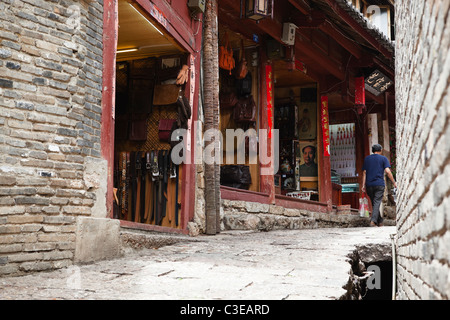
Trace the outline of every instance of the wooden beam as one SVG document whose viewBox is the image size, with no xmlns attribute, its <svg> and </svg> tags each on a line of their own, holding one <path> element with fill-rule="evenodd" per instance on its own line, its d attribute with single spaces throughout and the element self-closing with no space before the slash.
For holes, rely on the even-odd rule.
<svg viewBox="0 0 450 320">
<path fill-rule="evenodd" d="M 194 51 L 196 46 L 195 41 L 194 33 L 190 26 L 186 24 L 184 20 L 179 18 L 179 16 L 167 2 L 162 0 L 154 0 L 150 1 L 146 0 L 129 0 L 130 3 L 137 3 L 153 18 L 183 47 L 191 53 Z"/>
<path fill-rule="evenodd" d="M 303 0 L 289 0 L 289 4 L 290 3 L 297 9 L 301 12 L 306 15 L 309 15 L 311 11 L 311 9 L 309 5 Z"/>
<path fill-rule="evenodd" d="M 324 32 L 330 36 L 345 49 L 354 56 L 359 59 L 362 57 L 362 50 L 360 46 L 346 37 L 339 31 L 335 28 L 333 24 L 327 20 L 324 24 L 319 27 L 320 30 Z"/>
<path fill-rule="evenodd" d="M 337 78 L 341 80 L 345 79 L 345 74 L 342 65 L 338 65 L 332 61 L 330 57 L 322 52 L 309 38 L 310 37 L 297 29 L 296 33 L 297 35 L 295 42 L 295 52 L 297 57 L 307 65 L 316 65 L 320 67 Z M 266 18 L 259 21 L 255 26 L 261 32 L 269 35 L 276 40 L 281 43 L 282 30 L 283 28 L 282 24 L 275 19 Z M 223 0 L 219 3 L 228 7 L 232 9 L 238 17 L 240 10 L 239 5 L 239 1 Z M 242 20 L 242 24 L 251 26 L 253 22 L 247 19 L 248 20 Z"/>
</svg>

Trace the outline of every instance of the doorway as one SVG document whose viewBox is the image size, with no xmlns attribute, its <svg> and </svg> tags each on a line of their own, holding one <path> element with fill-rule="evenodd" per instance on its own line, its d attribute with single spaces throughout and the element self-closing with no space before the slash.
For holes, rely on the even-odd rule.
<svg viewBox="0 0 450 320">
<path fill-rule="evenodd" d="M 189 54 L 153 16 L 149 14 L 135 2 L 118 0 L 118 35 L 116 63 L 114 126 L 114 160 L 113 217 L 135 227 L 158 226 L 179 229 L 183 228 L 181 212 L 184 189 L 183 176 L 184 164 L 174 164 L 171 155 L 172 145 L 170 138 L 172 131 L 181 124 L 180 111 L 192 113 L 186 97 L 189 93 L 185 82 L 177 84 L 177 77 L 183 67 L 188 64 Z"/>
</svg>

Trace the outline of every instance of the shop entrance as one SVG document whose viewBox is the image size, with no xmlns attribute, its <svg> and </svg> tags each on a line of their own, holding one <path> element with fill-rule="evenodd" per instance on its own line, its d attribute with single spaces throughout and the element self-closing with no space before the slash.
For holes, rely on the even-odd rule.
<svg viewBox="0 0 450 320">
<path fill-rule="evenodd" d="M 283 59 L 274 61 L 274 85 L 275 89 L 274 102 L 274 127 L 279 130 L 279 170 L 275 177 L 275 186 L 276 194 L 284 195 L 299 199 L 319 201 L 319 175 L 320 171 L 318 157 L 318 133 L 320 128 L 318 124 L 320 119 L 318 111 L 318 95 L 317 84 L 301 70 L 301 66 L 297 65 L 292 62 Z"/>
<path fill-rule="evenodd" d="M 185 94 L 187 77 L 177 81 L 177 77 L 187 64 L 188 54 L 174 40 L 160 24 L 135 3 L 119 0 L 118 5 L 118 15 L 119 19 L 116 72 L 114 159 L 114 196 L 113 217 L 133 223 L 181 229 L 181 202 L 184 185 L 182 180 L 184 168 L 183 164 L 176 164 L 172 161 L 171 150 L 175 143 L 169 140 L 173 129 L 186 126 L 186 122 L 191 116 L 191 108 Z"/>
</svg>

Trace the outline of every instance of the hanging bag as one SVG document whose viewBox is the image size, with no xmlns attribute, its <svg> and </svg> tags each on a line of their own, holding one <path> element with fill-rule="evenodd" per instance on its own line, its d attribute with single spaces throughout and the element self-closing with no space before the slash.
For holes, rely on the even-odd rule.
<svg viewBox="0 0 450 320">
<path fill-rule="evenodd" d="M 176 119 L 161 119 L 159 120 L 158 131 L 158 136 L 160 141 L 163 142 L 169 142 L 171 137 L 172 129 L 173 124 L 176 122 Z"/>
<path fill-rule="evenodd" d="M 236 82 L 236 89 L 238 96 L 243 97 L 245 97 L 251 94 L 252 92 L 252 77 L 251 72 L 247 72 L 246 76 L 242 79 L 237 79 Z"/>
<path fill-rule="evenodd" d="M 236 78 L 239 79 L 244 79 L 246 76 L 248 72 L 247 62 L 245 56 L 244 46 L 244 42 L 242 38 L 241 40 L 241 44 L 240 59 L 237 69 L 236 67 Z"/>
<path fill-rule="evenodd" d="M 369 211 L 369 205 L 367 197 L 365 192 L 363 192 L 359 200 L 359 213 L 360 217 L 368 217 L 370 216 Z"/>
<path fill-rule="evenodd" d="M 162 84 L 158 85 L 155 85 L 154 92 L 153 101 L 153 105 L 159 106 L 160 105 L 168 105 L 175 104 L 177 101 L 181 87 L 175 84 Z"/>
<path fill-rule="evenodd" d="M 220 106 L 221 110 L 229 109 L 233 109 L 237 103 L 238 101 L 237 95 L 233 91 L 229 92 L 222 92 L 222 90 L 219 94 L 219 96 Z"/>
<path fill-rule="evenodd" d="M 254 100 L 252 95 L 247 96 L 249 97 L 241 97 L 238 101 L 234 108 L 233 112 L 234 120 L 239 123 L 246 122 L 255 122 L 256 120 L 256 104 Z"/>
<path fill-rule="evenodd" d="M 233 51 L 231 47 L 229 47 L 228 33 L 225 33 L 225 46 L 220 46 L 219 49 L 219 67 L 226 70 L 229 70 L 229 74 L 231 75 L 231 70 L 235 68 L 235 61 L 233 57 Z"/>
</svg>

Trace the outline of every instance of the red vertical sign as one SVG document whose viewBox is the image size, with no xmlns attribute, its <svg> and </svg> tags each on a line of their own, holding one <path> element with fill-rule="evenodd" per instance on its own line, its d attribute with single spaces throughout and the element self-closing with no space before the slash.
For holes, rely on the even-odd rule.
<svg viewBox="0 0 450 320">
<path fill-rule="evenodd" d="M 273 112 L 272 99 L 273 95 L 272 80 L 272 66 L 270 65 L 266 65 L 266 91 L 267 107 L 268 127 L 269 128 L 268 137 L 270 138 L 272 137 L 273 119 Z"/>
<path fill-rule="evenodd" d="M 321 99 L 321 121 L 323 138 L 324 156 L 330 156 L 330 145 L 329 124 L 328 103 L 328 96 L 322 96 Z"/>
<path fill-rule="evenodd" d="M 356 78 L 355 79 L 355 105 L 360 106 L 365 105 L 365 82 L 364 77 L 358 77 Z"/>
</svg>

